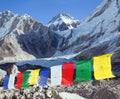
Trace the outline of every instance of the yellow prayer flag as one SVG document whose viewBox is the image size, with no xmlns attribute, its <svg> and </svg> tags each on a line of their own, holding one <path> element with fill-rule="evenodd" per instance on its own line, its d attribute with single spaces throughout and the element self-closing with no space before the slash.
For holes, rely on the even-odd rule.
<svg viewBox="0 0 120 99">
<path fill-rule="evenodd" d="M 31 73 L 29 81 L 29 85 L 32 85 L 37 84 L 39 77 L 39 75 L 40 69 L 35 69 L 37 70 L 32 70 Z"/>
<path fill-rule="evenodd" d="M 94 74 L 95 79 L 97 80 L 109 78 L 113 78 L 116 77 L 112 74 L 111 67 L 111 58 L 112 54 L 107 54 L 105 55 L 104 55 L 96 57 L 93 58 L 93 62 Z"/>
</svg>

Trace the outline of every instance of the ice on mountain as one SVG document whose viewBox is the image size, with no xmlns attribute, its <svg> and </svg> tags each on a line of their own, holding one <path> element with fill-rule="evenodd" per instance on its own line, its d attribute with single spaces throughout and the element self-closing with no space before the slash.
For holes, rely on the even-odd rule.
<svg viewBox="0 0 120 99">
<path fill-rule="evenodd" d="M 8 34 L 11 27 L 12 22 L 14 21 L 17 16 L 18 15 L 14 15 L 10 20 L 11 21 L 9 21 L 5 23 L 4 22 L 4 27 L 0 28 L 0 42 L 3 38 L 4 40 L 4 37 Z"/>
</svg>

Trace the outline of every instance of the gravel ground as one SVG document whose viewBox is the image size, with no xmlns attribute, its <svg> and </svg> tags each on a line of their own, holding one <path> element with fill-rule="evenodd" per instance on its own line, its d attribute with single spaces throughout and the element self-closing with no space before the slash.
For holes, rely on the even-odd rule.
<svg viewBox="0 0 120 99">
<path fill-rule="evenodd" d="M 110 80 L 98 80 L 100 81 L 95 80 L 87 82 L 83 82 L 75 83 L 71 86 L 63 87 L 55 87 L 55 91 L 56 90 L 59 92 L 64 92 L 62 91 L 73 93 L 77 93 L 79 95 L 84 97 L 88 99 L 120 99 L 120 79 L 110 79 L 112 80 L 108 79 Z"/>
<path fill-rule="evenodd" d="M 95 80 L 87 82 L 81 82 L 72 84 L 74 85 L 63 87 L 59 86 L 52 88 L 48 86 L 49 87 L 43 88 L 42 88 L 38 86 L 34 86 L 29 88 L 30 89 L 22 90 L 24 89 L 18 90 L 17 89 L 11 90 L 4 90 L 0 89 L 0 99 L 61 99 L 59 95 L 59 93 L 64 92 L 75 93 L 79 95 L 88 99 L 120 99 L 120 79 L 113 79 L 109 80 L 101 80 L 97 81 Z"/>
</svg>

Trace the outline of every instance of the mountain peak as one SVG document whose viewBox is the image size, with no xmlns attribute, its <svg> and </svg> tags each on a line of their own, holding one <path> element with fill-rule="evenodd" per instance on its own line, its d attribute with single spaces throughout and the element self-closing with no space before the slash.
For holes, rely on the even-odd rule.
<svg viewBox="0 0 120 99">
<path fill-rule="evenodd" d="M 4 10 L 6 11 L 0 12 L 0 15 L 7 16 L 14 16 L 14 13 L 8 10 Z"/>
<path fill-rule="evenodd" d="M 64 13 L 60 13 L 55 17 L 57 18 L 61 17 L 70 19 L 74 19 L 75 18 L 71 16 L 68 14 Z"/>
<path fill-rule="evenodd" d="M 25 19 L 33 19 L 30 15 L 26 14 L 24 14 L 20 16 L 22 17 L 20 18 Z"/>
<path fill-rule="evenodd" d="M 9 14 L 9 13 L 13 14 L 14 13 L 9 10 L 6 10 L 1 13 L 4 13 Z"/>
<path fill-rule="evenodd" d="M 80 21 L 76 19 L 73 17 L 72 17 L 69 15 L 65 13 L 59 13 L 57 16 L 53 17 L 51 21 L 49 21 L 48 26 L 49 26 L 51 30 L 56 31 L 63 31 L 69 29 L 71 29 L 77 27 L 78 24 L 79 26 L 80 22 Z"/>
</svg>

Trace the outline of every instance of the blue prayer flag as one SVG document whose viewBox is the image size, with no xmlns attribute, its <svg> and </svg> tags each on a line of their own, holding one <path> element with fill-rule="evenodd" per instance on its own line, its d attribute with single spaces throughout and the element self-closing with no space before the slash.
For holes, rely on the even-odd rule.
<svg viewBox="0 0 120 99">
<path fill-rule="evenodd" d="M 3 84 L 3 88 L 6 89 L 8 89 L 9 77 L 9 75 L 6 75 L 4 78 Z"/>
<path fill-rule="evenodd" d="M 50 70 L 47 68 L 42 68 L 44 69 L 40 69 L 40 85 L 41 87 L 45 87 L 46 86 L 49 75 Z"/>
</svg>

